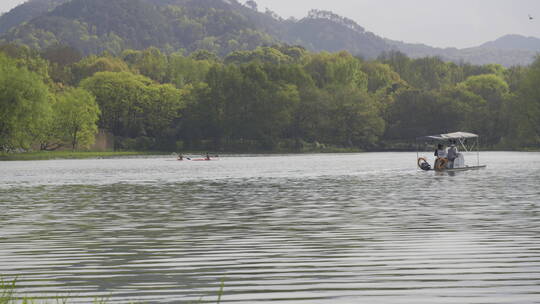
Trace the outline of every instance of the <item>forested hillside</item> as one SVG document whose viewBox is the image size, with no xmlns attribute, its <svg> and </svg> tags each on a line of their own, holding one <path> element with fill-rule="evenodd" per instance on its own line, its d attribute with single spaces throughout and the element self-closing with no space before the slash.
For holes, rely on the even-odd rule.
<svg viewBox="0 0 540 304">
<path fill-rule="evenodd" d="M 12 28 L 3 36 L 3 40 L 29 46 L 38 49 L 44 49 L 58 44 L 67 45 L 77 49 L 84 54 L 96 54 L 106 51 L 119 55 L 125 48 L 142 49 L 154 46 L 168 53 L 184 50 L 188 52 L 203 49 L 224 55 L 231 51 L 253 49 L 258 46 L 278 42 L 275 38 L 260 30 L 258 25 L 240 12 L 251 10 L 233 1 L 229 4 L 219 0 L 72 0 L 58 6 L 53 10 L 33 19 L 29 22 Z"/>
<path fill-rule="evenodd" d="M 460 130 L 480 133 L 487 148 L 523 149 L 540 148 L 540 58 L 529 67 L 504 68 L 498 65 L 457 65 L 432 57 L 412 59 L 399 52 L 388 52 L 377 60 L 365 61 L 346 52 L 328 53 L 312 53 L 300 47 L 281 45 L 231 52 L 222 59 L 205 50 L 198 50 L 187 56 L 180 52 L 166 54 L 153 47 L 143 50 L 125 50 L 117 55 L 106 53 L 81 57 L 76 50 L 61 46 L 40 51 L 14 45 L 2 45 L 0 49 L 0 150 L 9 151 L 32 149 L 54 150 L 59 148 L 82 149 L 91 146 L 98 128 L 114 134 L 116 149 L 176 151 L 186 150 L 241 151 L 323 151 L 330 148 L 349 148 L 369 150 L 383 150 L 407 147 L 407 141 L 419 135 Z"/>
<path fill-rule="evenodd" d="M 382 38 L 368 31 L 354 21 L 327 11 L 311 10 L 307 16 L 300 20 L 289 19 L 285 20 L 270 10 L 261 13 L 255 1 L 248 1 L 243 4 L 235 0 L 31 0 L 0 17 L 0 41 L 21 44 L 42 50 L 52 46 L 65 45 L 76 48 L 84 55 L 99 54 L 104 51 L 118 55 L 125 49 L 144 49 L 153 46 L 168 54 L 181 51 L 187 54 L 202 48 L 222 56 L 234 51 L 248 50 L 281 42 L 301 46 L 313 52 L 329 51 L 334 52 L 345 50 L 354 55 L 373 60 L 385 52 L 398 50 L 413 58 L 438 56 L 447 61 L 481 64 L 497 63 L 508 67 L 516 65 L 529 65 L 539 51 L 540 39 L 517 36 L 509 36 L 477 47 L 459 50 L 454 48 L 441 49 L 419 44 L 411 44 Z"/>
<path fill-rule="evenodd" d="M 310 50 L 316 52 L 325 51 L 336 52 L 345 50 L 355 55 L 370 59 L 374 59 L 383 52 L 394 49 L 383 39 L 367 31 L 352 20 L 337 15 L 327 11 L 311 10 L 306 18 L 300 20 L 295 22 L 289 22 L 285 33 L 280 36 L 281 40 L 285 41 L 292 44 L 296 44 L 304 46 Z"/>
<path fill-rule="evenodd" d="M 29 21 L 48 12 L 53 9 L 59 5 L 70 0 L 33 0 L 24 3 L 16 7 L 9 12 L 5 14 L 0 17 L 0 34 L 4 33 L 12 28 L 21 24 Z"/>
</svg>

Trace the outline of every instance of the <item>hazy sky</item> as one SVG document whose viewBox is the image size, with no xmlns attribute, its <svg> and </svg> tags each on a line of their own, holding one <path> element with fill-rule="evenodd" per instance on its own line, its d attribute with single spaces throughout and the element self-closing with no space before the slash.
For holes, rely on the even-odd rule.
<svg viewBox="0 0 540 304">
<path fill-rule="evenodd" d="M 459 48 L 475 46 L 507 34 L 517 34 L 540 37 L 540 0 L 255 0 L 259 5 L 259 10 L 263 11 L 267 7 L 285 18 L 292 16 L 299 18 L 305 17 L 311 8 L 330 10 L 354 20 L 369 31 L 387 38 L 409 42 L 418 42 L 440 47 L 454 46 Z M 26 0 L 0 0 L 0 12 L 4 12 Z M 529 20 L 528 14 L 539 19 Z M 246 0 L 239 0 L 242 4 Z"/>
</svg>

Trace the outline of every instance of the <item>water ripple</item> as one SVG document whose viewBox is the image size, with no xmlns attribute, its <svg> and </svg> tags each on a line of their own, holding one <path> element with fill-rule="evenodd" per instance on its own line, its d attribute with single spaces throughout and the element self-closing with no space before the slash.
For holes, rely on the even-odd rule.
<svg viewBox="0 0 540 304">
<path fill-rule="evenodd" d="M 487 170 L 453 175 L 418 172 L 413 166 L 416 155 L 408 153 L 244 157 L 224 158 L 217 162 L 173 162 L 163 158 L 0 163 L 0 275 L 18 278 L 23 293 L 32 296 L 55 296 L 67 292 L 77 302 L 86 302 L 97 297 L 104 297 L 119 303 L 138 301 L 156 303 L 201 302 L 215 303 L 221 280 L 225 281 L 225 303 L 540 303 L 540 191 L 537 185 L 540 178 L 540 153 L 486 153 Z"/>
</svg>

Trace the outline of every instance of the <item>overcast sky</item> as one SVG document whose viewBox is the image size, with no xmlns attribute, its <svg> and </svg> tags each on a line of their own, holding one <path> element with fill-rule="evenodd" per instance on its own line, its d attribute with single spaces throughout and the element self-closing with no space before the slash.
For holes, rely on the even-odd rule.
<svg viewBox="0 0 540 304">
<path fill-rule="evenodd" d="M 292 16 L 299 18 L 306 16 L 308 11 L 314 8 L 334 11 L 339 14 L 354 20 L 369 31 L 383 37 L 401 41 L 422 43 L 439 47 L 456 47 L 461 48 L 475 46 L 507 34 L 517 34 L 540 37 L 540 0 L 255 0 L 259 5 L 259 10 L 264 11 L 267 7 L 285 18 Z M 5 12 L 26 0 L 0 0 L 0 12 Z M 529 20 L 528 14 L 539 19 Z M 242 4 L 246 0 L 239 0 Z"/>
</svg>

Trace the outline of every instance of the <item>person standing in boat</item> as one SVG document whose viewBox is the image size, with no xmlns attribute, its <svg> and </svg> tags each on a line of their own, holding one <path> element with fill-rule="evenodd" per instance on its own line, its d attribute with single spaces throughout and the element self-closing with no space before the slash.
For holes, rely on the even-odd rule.
<svg viewBox="0 0 540 304">
<path fill-rule="evenodd" d="M 450 168 L 454 168 L 454 161 L 458 156 L 458 151 L 456 146 L 454 141 L 448 149 L 447 157 L 449 161 L 448 167 Z"/>
</svg>

